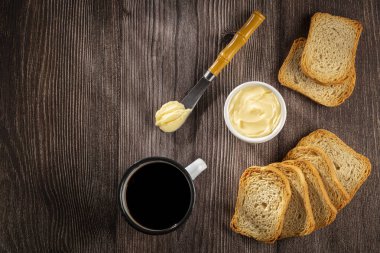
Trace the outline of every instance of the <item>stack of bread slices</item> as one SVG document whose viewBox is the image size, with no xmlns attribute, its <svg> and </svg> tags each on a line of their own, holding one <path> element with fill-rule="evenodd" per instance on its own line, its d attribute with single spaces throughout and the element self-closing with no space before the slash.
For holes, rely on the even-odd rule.
<svg viewBox="0 0 380 253">
<path fill-rule="evenodd" d="M 303 38 L 295 39 L 289 53 L 280 69 L 278 77 L 280 83 L 285 86 L 296 91 L 325 106 L 332 107 L 342 104 L 352 93 L 354 89 L 356 80 L 355 59 L 357 47 L 362 30 L 362 25 L 357 21 L 342 17 L 332 15 L 325 13 L 315 13 L 312 18 L 307 39 Z"/>
<path fill-rule="evenodd" d="M 349 203 L 371 172 L 371 163 L 366 157 L 356 152 L 334 134 L 324 129 L 320 129 L 313 132 L 299 141 L 296 147 L 289 151 L 282 162 L 274 163 L 264 167 L 254 166 L 245 170 L 240 179 L 237 201 L 234 214 L 230 226 L 236 232 L 264 242 L 270 243 L 283 238 L 308 235 L 314 231 L 328 225 L 334 221 L 338 212 Z"/>
</svg>

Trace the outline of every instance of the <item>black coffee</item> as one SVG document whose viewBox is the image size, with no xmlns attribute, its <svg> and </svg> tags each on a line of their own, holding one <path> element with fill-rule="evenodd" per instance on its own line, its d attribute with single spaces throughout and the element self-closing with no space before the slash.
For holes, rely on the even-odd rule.
<svg viewBox="0 0 380 253">
<path fill-rule="evenodd" d="M 191 203 L 191 191 L 190 185 L 183 173 L 173 165 L 163 162 L 155 162 L 146 165 L 136 171 L 129 180 L 126 191 L 126 201 L 131 216 L 141 225 L 147 228 L 158 230 L 169 228 L 180 221 L 186 215 Z"/>
</svg>

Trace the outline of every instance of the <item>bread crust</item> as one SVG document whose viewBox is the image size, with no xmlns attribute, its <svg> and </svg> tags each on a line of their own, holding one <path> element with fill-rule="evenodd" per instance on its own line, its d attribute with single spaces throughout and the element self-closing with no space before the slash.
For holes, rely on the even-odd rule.
<svg viewBox="0 0 380 253">
<path fill-rule="evenodd" d="M 287 160 L 296 159 L 298 156 L 297 152 L 298 153 L 307 152 L 311 152 L 321 157 L 327 165 L 330 178 L 334 184 L 334 188 L 336 188 L 339 193 L 343 198 L 343 200 L 339 205 L 334 207 L 339 211 L 350 202 L 350 196 L 341 183 L 338 178 L 335 172 L 336 170 L 335 166 L 330 158 L 322 149 L 316 147 L 310 146 L 296 146 L 296 147 L 289 151 L 285 158 L 283 158 Z M 300 159 L 304 159 L 302 157 L 302 155 Z"/>
<path fill-rule="evenodd" d="M 348 77 L 352 69 L 354 68 L 357 48 L 363 27 L 360 22 L 347 18 L 338 16 L 334 16 L 330 14 L 326 13 L 317 12 L 312 16 L 311 21 L 310 27 L 308 35 L 308 39 L 306 42 L 305 49 L 302 54 L 300 66 L 305 75 L 324 85 L 340 84 Z M 356 33 L 354 45 L 351 51 L 351 55 L 350 56 L 351 60 L 345 72 L 338 76 L 333 79 L 321 76 L 311 70 L 309 65 L 311 57 L 308 56 L 308 49 L 310 45 L 311 41 L 310 37 L 314 35 L 313 33 L 319 18 L 325 17 L 326 16 L 341 20 L 350 25 L 355 29 Z"/>
<path fill-rule="evenodd" d="M 294 84 L 286 78 L 286 71 L 287 67 L 291 62 L 298 48 L 304 46 L 306 42 L 305 38 L 302 37 L 295 40 L 292 45 L 290 51 L 281 67 L 278 75 L 278 79 L 280 83 L 284 86 L 294 90 L 295 91 L 302 94 L 307 97 L 316 102 L 322 105 L 329 107 L 335 107 L 340 105 L 348 99 L 352 94 L 354 90 L 356 81 L 356 76 L 355 67 L 352 68 L 350 73 L 348 77 L 344 82 L 348 82 L 346 90 L 343 94 L 334 100 L 328 101 L 321 100 L 319 96 L 313 96 L 307 89 L 303 89 Z M 333 88 L 337 85 L 332 84 L 330 85 L 324 85 L 324 86 Z M 346 85 L 345 83 L 340 85 Z"/>
<path fill-rule="evenodd" d="M 329 210 L 329 214 L 330 214 L 326 219 L 323 225 L 318 225 L 317 223 L 313 231 L 315 231 L 332 223 L 335 219 L 337 214 L 337 210 L 332 203 L 328 195 L 321 178 L 318 171 L 314 167 L 311 163 L 305 160 L 299 159 L 295 160 L 287 160 L 283 161 L 284 164 L 288 164 L 299 167 L 304 166 L 306 167 L 317 181 L 320 190 L 324 201 L 326 205 Z"/>
<path fill-rule="evenodd" d="M 371 173 L 371 164 L 368 158 L 358 153 L 351 148 L 338 137 L 329 131 L 324 129 L 318 129 L 300 140 L 296 147 L 286 155 L 283 162 L 279 163 L 274 163 L 264 167 L 254 166 L 250 167 L 244 171 L 239 181 L 238 195 L 234 213 L 230 225 L 231 229 L 235 232 L 255 239 L 267 243 L 274 243 L 276 240 L 292 236 L 300 236 L 309 234 L 332 223 L 335 219 L 338 211 L 330 199 L 320 174 L 316 168 L 307 159 L 297 155 L 293 156 L 297 152 L 305 149 L 313 152 L 324 160 L 331 172 L 334 167 L 335 160 L 330 157 L 330 153 L 326 153 L 323 148 L 317 147 L 318 143 L 312 144 L 317 140 L 328 138 L 334 142 L 331 145 L 339 145 L 330 152 L 335 153 L 341 150 L 348 153 L 356 158 L 361 163 L 353 162 L 356 164 L 364 167 L 362 176 L 357 184 L 349 184 L 355 186 L 351 193 L 346 190 L 337 177 L 330 173 L 332 181 L 338 183 L 335 189 L 340 189 L 339 184 L 346 191 L 349 201 Z M 275 220 L 275 223 L 270 223 L 269 233 L 266 225 L 263 231 L 257 231 L 257 224 L 253 227 L 249 222 L 248 226 L 244 221 L 250 220 L 250 216 L 246 216 L 247 210 L 242 210 L 245 199 L 248 195 L 247 186 L 253 178 L 253 174 L 265 173 L 276 174 L 275 180 L 269 177 L 272 187 L 274 183 L 278 187 L 280 193 L 276 191 L 268 194 L 280 194 L 282 199 L 277 198 L 275 203 L 279 204 L 280 208 L 275 207 L 276 211 L 276 216 L 271 215 L 271 220 Z M 300 227 L 298 223 L 295 234 L 290 236 L 291 232 L 285 236 L 281 236 L 285 220 L 286 215 L 292 195 L 290 184 L 289 175 L 284 175 L 290 171 L 296 172 L 299 179 L 297 192 L 301 192 L 306 213 L 306 219 L 303 231 L 298 232 Z M 309 189 L 312 184 L 314 189 L 311 195 Z M 250 198 L 247 206 L 252 207 Z M 320 214 L 319 208 L 323 208 L 324 212 Z M 248 208 L 248 215 L 252 211 Z M 257 217 L 257 211 L 255 213 L 253 217 Z M 352 157 L 348 157 L 349 161 L 351 161 Z M 313 196 L 317 194 L 313 199 L 309 196 Z M 296 175 L 292 174 L 292 179 Z M 254 201 L 256 209 L 255 195 Z M 265 219 L 263 224 L 267 224 Z M 262 208 L 263 212 L 267 210 Z M 322 145 L 330 145 L 325 143 Z M 337 166 L 341 166 L 338 162 Z M 267 187 L 264 192 L 269 189 Z"/>
<path fill-rule="evenodd" d="M 282 172 L 275 168 L 270 166 L 261 167 L 257 166 L 253 166 L 246 169 L 242 175 L 239 181 L 238 197 L 236 202 L 234 214 L 231 221 L 230 225 L 231 229 L 235 232 L 255 239 L 267 243 L 273 243 L 277 240 L 281 233 L 283 225 L 284 218 L 290 199 L 291 195 L 291 191 L 289 182 L 285 175 Z M 252 174 L 256 172 L 264 172 L 269 171 L 274 173 L 281 178 L 282 183 L 284 187 L 283 210 L 279 217 L 279 221 L 276 225 L 276 229 L 272 236 L 269 238 L 264 239 L 256 238 L 254 236 L 244 229 L 239 228 L 237 221 L 239 217 L 239 210 L 243 204 L 245 196 L 244 191 L 245 185 Z"/>
<path fill-rule="evenodd" d="M 288 169 L 296 173 L 301 184 L 303 189 L 302 196 L 303 203 L 305 210 L 306 216 L 306 220 L 304 224 L 304 230 L 298 233 L 293 233 L 295 234 L 291 236 L 303 236 L 310 234 L 313 230 L 314 231 L 315 226 L 315 222 L 313 214 L 309 196 L 309 192 L 306 180 L 303 173 L 298 167 L 289 164 L 285 164 L 280 162 L 278 163 L 273 163 L 269 165 L 280 170 L 281 172 L 282 168 L 282 167 L 286 167 L 286 169 Z M 279 238 L 277 239 L 282 239 L 290 236 L 286 236 L 286 237 L 281 233 Z M 285 223 L 286 214 L 284 217 L 284 221 Z"/>
<path fill-rule="evenodd" d="M 331 132 L 327 130 L 323 129 L 319 129 L 314 131 L 308 135 L 304 137 L 298 142 L 297 146 L 301 146 L 310 145 L 315 139 L 327 137 L 328 138 L 334 139 L 345 151 L 351 154 L 356 158 L 361 161 L 365 164 L 365 172 L 360 180 L 352 191 L 347 193 L 350 195 L 350 200 L 351 200 L 364 182 L 366 181 L 370 174 L 372 169 L 371 163 L 369 159 L 365 156 L 357 152 L 350 147 L 344 142 L 338 136 Z"/>
</svg>

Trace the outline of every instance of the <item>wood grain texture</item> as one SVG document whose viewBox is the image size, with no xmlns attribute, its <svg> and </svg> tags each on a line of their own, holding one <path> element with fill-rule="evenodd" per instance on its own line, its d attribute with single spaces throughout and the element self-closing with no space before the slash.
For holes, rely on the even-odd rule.
<svg viewBox="0 0 380 253">
<path fill-rule="evenodd" d="M 0 76 L 1 80 L 0 167 L 0 252 L 113 252 L 116 247 L 114 241 L 117 215 L 115 189 L 117 185 L 119 112 L 120 104 L 120 81 L 118 77 L 119 54 L 118 49 L 118 18 L 114 3 L 107 1 L 9 1 L 1 2 L 1 41 L 1 65 Z"/>
<path fill-rule="evenodd" d="M 274 252 L 378 252 L 380 245 L 380 176 L 379 172 L 380 158 L 380 100 L 380 2 L 375 0 L 357 1 L 296 1 L 234 0 L 190 1 L 154 0 L 144 1 L 110 0 L 77 1 L 71 0 L 2 0 L 0 4 L 0 241 L 0 252 Z M 236 234 L 228 228 L 235 204 L 239 178 L 244 169 L 251 165 L 263 165 L 280 160 L 300 138 L 318 128 L 325 128 L 334 132 L 356 150 L 368 156 L 373 166 L 372 174 L 351 203 L 340 213 L 332 225 L 306 237 L 286 239 L 272 245 L 266 245 Z M 357 82 L 353 96 L 338 108 L 325 108 L 280 85 L 277 80 L 277 73 L 294 39 L 307 35 L 311 15 L 319 10 L 356 19 L 362 22 L 364 29 L 359 45 L 356 62 Z M 185 224 L 172 233 L 160 236 L 148 236 L 135 231 L 123 219 L 117 205 L 117 186 L 126 169 L 137 160 L 154 155 L 170 157 L 185 165 L 199 157 L 206 161 L 208 169 L 194 181 L 197 194 L 194 210 Z M 278 88 L 287 103 L 288 117 L 285 127 L 278 137 L 267 143 L 256 145 L 245 144 L 230 134 L 223 121 L 223 105 L 228 94 L 236 85 L 251 80 L 265 81 Z M 261 10 L 268 18 L 207 91 L 184 127 L 174 134 L 164 134 L 152 125 L 154 113 L 165 102 L 182 97 L 202 75 L 231 37 L 255 9 Z"/>
</svg>

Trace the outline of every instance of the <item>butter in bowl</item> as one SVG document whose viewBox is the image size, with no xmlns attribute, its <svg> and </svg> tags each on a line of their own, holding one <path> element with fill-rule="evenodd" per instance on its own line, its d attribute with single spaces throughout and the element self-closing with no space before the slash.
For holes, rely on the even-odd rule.
<svg viewBox="0 0 380 253">
<path fill-rule="evenodd" d="M 270 140 L 276 136 L 282 129 L 285 123 L 287 114 L 284 100 L 280 93 L 271 85 L 257 81 L 250 81 L 237 86 L 229 95 L 226 100 L 224 108 L 224 120 L 230 132 L 239 139 L 248 143 L 262 143 Z"/>
</svg>

